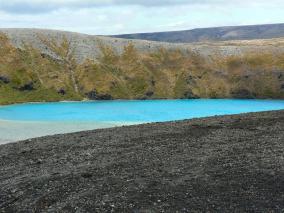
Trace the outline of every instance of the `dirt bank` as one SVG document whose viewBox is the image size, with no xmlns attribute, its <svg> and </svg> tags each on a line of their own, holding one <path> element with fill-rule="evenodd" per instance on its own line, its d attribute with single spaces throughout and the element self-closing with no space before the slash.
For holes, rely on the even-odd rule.
<svg viewBox="0 0 284 213">
<path fill-rule="evenodd" d="M 284 207 L 284 110 L 275 112 L 253 113 L 242 115 L 217 117 L 177 122 L 161 123 L 106 129 L 40 138 L 22 142 L 0 146 L 0 212 L 43 212 L 151 212 L 192 212 L 193 210 L 227 212 L 260 211 L 282 211 Z"/>
</svg>

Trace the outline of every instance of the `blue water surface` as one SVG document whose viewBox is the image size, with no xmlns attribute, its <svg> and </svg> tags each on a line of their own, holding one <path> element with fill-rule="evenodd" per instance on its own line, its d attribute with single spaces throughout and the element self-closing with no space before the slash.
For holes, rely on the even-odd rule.
<svg viewBox="0 0 284 213">
<path fill-rule="evenodd" d="M 104 101 L 82 102 L 69 102 L 47 103 L 33 103 L 13 105 L 0 107 L 0 119 L 5 120 L 30 121 L 94 121 L 98 122 L 102 121 L 107 122 L 154 122 L 178 120 L 210 116 L 219 115 L 235 114 L 242 113 L 284 109 L 284 100 L 237 100 L 203 99 L 199 99 L 197 100 L 158 100 L 124 101 Z"/>
</svg>

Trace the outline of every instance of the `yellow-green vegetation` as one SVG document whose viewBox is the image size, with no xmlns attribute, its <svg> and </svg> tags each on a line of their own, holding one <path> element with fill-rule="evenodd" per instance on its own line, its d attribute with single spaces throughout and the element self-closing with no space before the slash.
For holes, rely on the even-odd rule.
<svg viewBox="0 0 284 213">
<path fill-rule="evenodd" d="M 226 56 L 216 55 L 208 57 L 203 57 L 191 51 L 184 51 L 176 49 L 166 49 L 162 48 L 147 53 L 138 52 L 133 44 L 129 43 L 121 53 L 116 52 L 112 47 L 99 42 L 100 56 L 95 60 L 89 60 L 79 63 L 74 55 L 74 50 L 69 40 L 63 37 L 60 41 L 51 38 L 47 38 L 39 35 L 40 40 L 51 54 L 47 55 L 34 48 L 31 44 L 23 44 L 21 49 L 16 49 L 5 35 L 0 34 L 0 104 L 6 104 L 24 102 L 94 99 L 149 99 L 172 98 L 284 98 L 284 54 L 276 53 L 248 53 L 244 55 L 232 56 Z"/>
</svg>

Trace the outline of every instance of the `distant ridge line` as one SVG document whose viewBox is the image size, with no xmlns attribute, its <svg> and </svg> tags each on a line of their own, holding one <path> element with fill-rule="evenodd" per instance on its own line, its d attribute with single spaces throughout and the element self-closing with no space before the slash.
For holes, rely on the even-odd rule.
<svg viewBox="0 0 284 213">
<path fill-rule="evenodd" d="M 163 32 L 143 33 L 126 34 L 116 35 L 111 35 L 111 37 L 129 39 L 133 39 L 144 40 L 165 42 L 178 43 L 188 43 L 210 41 L 217 41 L 240 40 L 265 39 L 277 38 L 284 37 L 284 23 L 277 24 L 272 24 L 254 25 L 232 26 L 217 27 L 205 28 L 198 28 L 190 30 L 172 31 Z"/>
</svg>

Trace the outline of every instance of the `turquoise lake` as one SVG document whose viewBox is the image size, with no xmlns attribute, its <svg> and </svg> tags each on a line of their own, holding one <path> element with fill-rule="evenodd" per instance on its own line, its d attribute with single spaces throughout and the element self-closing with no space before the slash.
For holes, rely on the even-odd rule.
<svg viewBox="0 0 284 213">
<path fill-rule="evenodd" d="M 167 121 L 209 116 L 241 113 L 284 109 L 284 100 L 219 100 L 215 99 L 211 100 L 204 100 L 164 100 L 142 101 L 105 101 L 83 102 L 70 102 L 48 103 L 39 103 L 23 104 L 0 107 L 0 119 L 7 120 L 30 121 L 91 121 L 138 122 L 146 122 Z"/>
<path fill-rule="evenodd" d="M 208 99 L 199 99 L 195 100 L 156 100 L 134 101 L 104 101 L 82 102 L 35 103 L 21 104 L 5 106 L 0 107 L 0 143 L 3 143 L 35 137 L 47 135 L 71 132 L 101 128 L 142 123 L 178 120 L 219 115 L 236 114 L 243 113 L 284 109 L 284 100 L 230 100 Z"/>
</svg>

